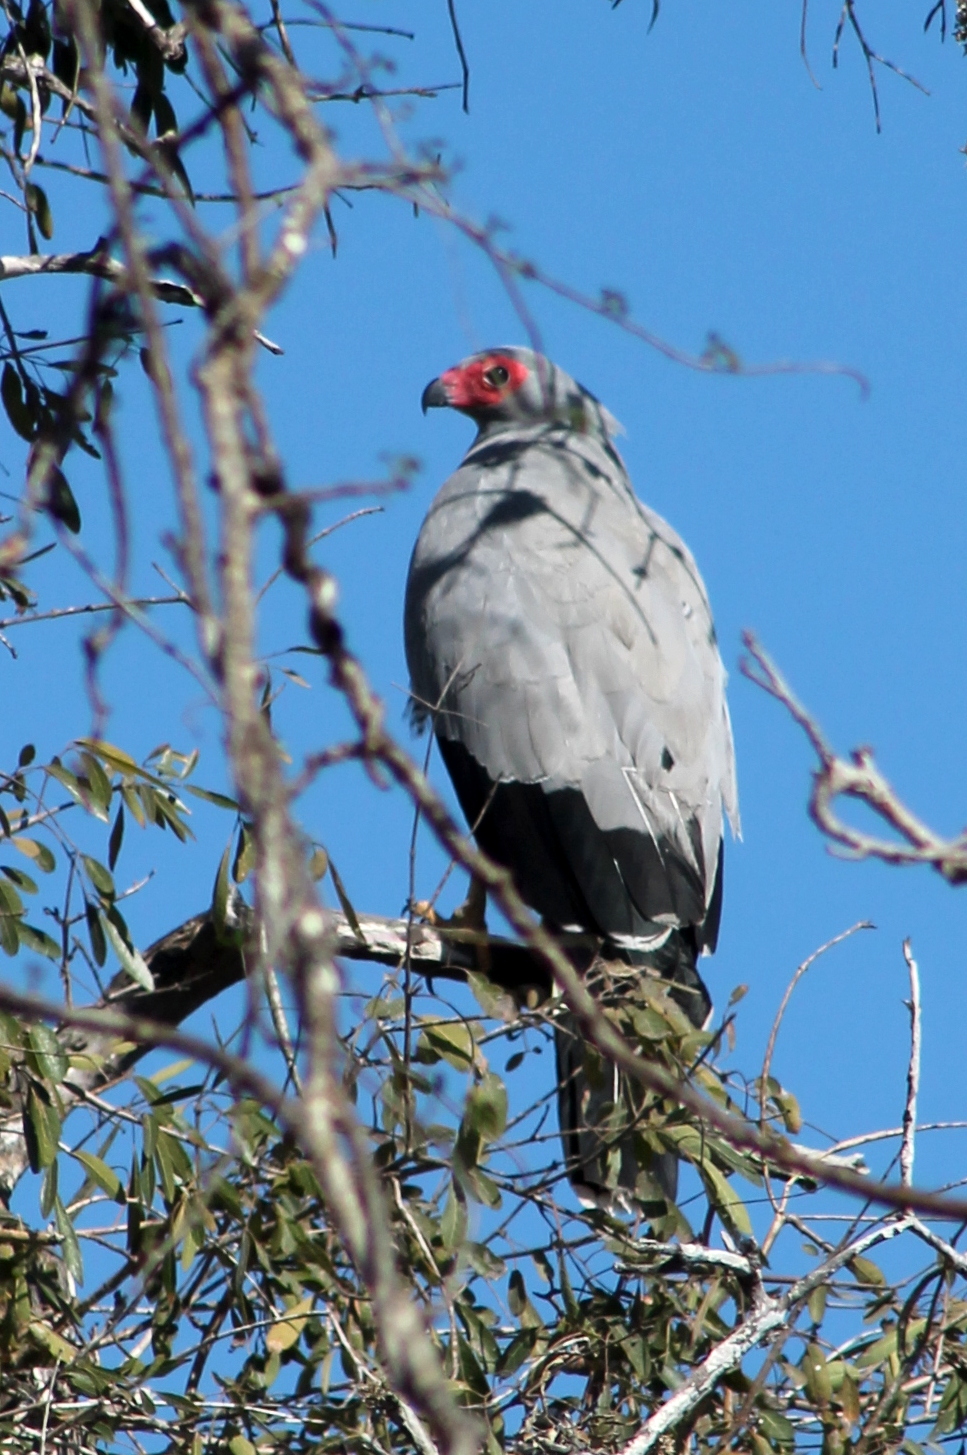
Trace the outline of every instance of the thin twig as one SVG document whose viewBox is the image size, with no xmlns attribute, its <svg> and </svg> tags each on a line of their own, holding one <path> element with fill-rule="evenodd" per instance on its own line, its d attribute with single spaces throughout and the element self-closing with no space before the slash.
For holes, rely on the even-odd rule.
<svg viewBox="0 0 967 1455">
<path fill-rule="evenodd" d="M 470 75 L 468 62 L 462 39 L 455 7 L 455 0 L 447 0 L 448 12 L 454 42 L 460 62 L 462 75 L 462 108 L 465 114 L 469 114 L 469 91 Z"/>
<path fill-rule="evenodd" d="M 762 1067 L 759 1092 L 760 1112 L 760 1125 L 764 1127 L 766 1123 L 766 1084 L 770 1074 L 773 1055 L 780 1026 L 793 993 L 798 983 L 816 961 L 828 951 L 861 930 L 875 928 L 870 921 L 860 921 L 832 938 L 816 950 L 799 965 L 787 987 L 773 1022 L 768 1039 Z"/>
<path fill-rule="evenodd" d="M 817 722 L 798 701 L 783 676 L 751 632 L 743 632 L 743 642 L 750 656 L 741 660 L 740 669 L 747 678 L 782 703 L 807 736 L 820 762 L 814 774 L 808 812 L 821 832 L 859 858 L 876 858 L 892 864 L 930 864 L 952 884 L 967 882 L 967 833 L 946 841 L 908 809 L 875 764 L 871 748 L 863 747 L 853 750 L 850 762 L 836 755 Z M 863 802 L 906 842 L 875 837 L 849 826 L 833 810 L 837 797 L 850 797 Z"/>
<path fill-rule="evenodd" d="M 13 627 L 98 613 L 113 612 L 119 609 L 114 601 L 101 603 L 86 603 L 82 605 L 54 609 L 44 612 L 33 612 L 0 620 L 0 628 L 5 630 Z M 135 598 L 127 602 L 128 606 L 139 609 L 160 605 L 179 604 L 191 605 L 190 600 L 183 592 L 172 596 Z"/>
<path fill-rule="evenodd" d="M 920 1074 L 921 1046 L 921 1009 L 919 976 L 917 963 L 912 955 L 911 943 L 908 937 L 903 942 L 903 953 L 909 973 L 910 999 L 906 1003 L 909 1009 L 911 1025 L 911 1042 L 907 1076 L 907 1093 L 902 1123 L 903 1137 L 899 1157 L 901 1183 L 906 1186 L 912 1185 L 915 1148 L 916 1113 Z"/>
</svg>

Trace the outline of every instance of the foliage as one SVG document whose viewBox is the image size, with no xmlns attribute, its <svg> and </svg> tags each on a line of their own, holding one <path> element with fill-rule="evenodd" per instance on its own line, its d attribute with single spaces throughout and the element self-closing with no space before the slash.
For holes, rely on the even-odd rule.
<svg viewBox="0 0 967 1455">
<path fill-rule="evenodd" d="M 797 1101 L 765 1068 L 747 1082 L 720 1069 L 740 992 L 717 1027 L 697 1032 L 659 982 L 595 969 L 591 1011 L 561 950 L 531 923 L 507 879 L 472 850 L 407 754 L 393 741 L 335 614 L 335 584 L 312 555 L 313 494 L 289 491 L 254 379 L 265 314 L 303 255 L 320 216 L 335 247 L 330 200 L 366 188 L 443 218 L 483 248 L 517 299 L 521 282 L 551 281 L 446 202 L 446 174 L 433 148 L 408 152 L 393 129 L 386 64 L 356 48 L 355 32 L 321 4 L 305 7 L 299 70 L 284 17 L 205 0 L 175 17 L 164 0 L 32 0 L 26 14 L 9 0 L 0 106 L 8 122 L 2 145 L 25 229 L 26 255 L 4 260 L 5 279 L 63 272 L 91 280 L 83 314 L 53 340 L 45 327 L 16 327 L 3 302 L 0 401 L 25 457 L 19 510 L 0 546 L 0 594 L 19 624 L 48 619 L 30 589 L 30 563 L 49 549 L 70 552 L 89 575 L 102 616 L 84 641 L 93 729 L 43 764 L 28 744 L 0 778 L 0 949 L 21 965 L 45 956 L 59 972 L 63 1000 L 42 1004 L 11 977 L 0 1016 L 0 1439 L 5 1450 L 423 1451 L 695 1448 L 867 1455 L 961 1442 L 967 1414 L 967 1259 L 934 1230 L 929 1199 L 870 1184 L 870 1199 L 844 1214 L 823 1187 L 864 1188 L 852 1161 L 820 1163 L 787 1142 L 803 1125 Z M 490 978 L 489 944 L 456 990 L 417 970 L 412 909 L 401 956 L 371 946 L 335 867 L 294 818 L 300 793 L 331 765 L 354 758 L 401 786 L 457 863 L 482 875 L 545 979 L 553 969 L 565 994 L 511 993 Z M 532 1096 L 528 1074 L 564 1019 L 594 1057 L 617 1035 L 635 1121 L 613 1108 L 612 1141 L 680 1155 L 685 1169 L 679 1207 L 654 1194 L 635 1209 L 579 1207 L 563 1177 L 553 1104 Z M 189 671 L 221 713 L 235 798 L 197 785 L 198 757 L 163 745 L 143 764 L 102 739 L 101 662 L 126 623 Z M 311 652 L 348 708 L 354 733 L 294 766 L 272 729 L 273 681 L 254 644 L 263 596 L 252 587 L 255 533 L 269 517 L 282 529 L 279 568 L 304 595 Z M 125 572 L 133 503 L 115 433 L 114 382 L 138 357 L 154 394 L 178 511 L 177 588 L 169 598 L 134 601 Z M 134 827 L 162 830 L 191 852 L 191 810 L 232 815 L 233 840 L 220 863 L 199 871 L 214 883 L 211 916 L 142 953 L 129 930 L 115 876 Z M 345 99 L 371 102 L 388 144 L 375 160 L 339 157 L 312 107 Z M 102 462 L 116 546 L 113 571 L 90 543 L 68 474 L 77 451 Z M 191 382 L 175 377 L 160 315 L 168 306 L 196 310 L 204 331 Z M 187 1014 L 246 972 L 247 996 L 232 1034 L 179 1031 Z M 363 968 L 337 970 L 316 884 L 328 872 Z M 292 180 L 260 191 L 252 175 L 253 116 L 290 158 Z M 77 254 L 41 255 L 67 205 L 91 217 L 91 247 Z M 149 613 L 158 606 L 190 610 L 198 637 L 190 652 Z M 742 360 L 718 338 L 696 359 L 662 348 L 697 369 L 742 372 Z M 654 343 L 613 289 L 585 305 Z M 205 207 L 232 205 L 238 246 L 229 254 Z M 215 503 L 201 495 L 190 432 L 202 429 Z M 903 1147 L 913 1155 L 915 1056 Z M 412 467 L 394 464 L 384 488 L 398 488 Z M 204 932 L 207 958 L 181 973 Z M 379 987 L 371 966 L 391 960 Z"/>
</svg>

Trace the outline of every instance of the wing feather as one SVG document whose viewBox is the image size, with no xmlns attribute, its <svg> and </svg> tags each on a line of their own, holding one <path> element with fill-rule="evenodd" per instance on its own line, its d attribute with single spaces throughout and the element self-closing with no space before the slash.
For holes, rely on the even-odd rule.
<svg viewBox="0 0 967 1455">
<path fill-rule="evenodd" d="M 704 586 L 689 551 L 666 523 L 635 498 L 617 454 L 594 437 L 535 430 L 482 466 L 472 451 L 432 505 L 411 562 L 406 611 L 407 651 L 416 698 L 441 706 L 434 723 L 439 738 L 462 746 L 492 784 L 540 785 L 550 815 L 541 830 L 547 862 L 568 861 L 572 883 L 564 897 L 611 905 L 604 931 L 640 933 L 643 922 L 701 925 L 709 914 L 718 881 L 723 809 L 737 829 L 734 761 L 723 670 Z"/>
</svg>

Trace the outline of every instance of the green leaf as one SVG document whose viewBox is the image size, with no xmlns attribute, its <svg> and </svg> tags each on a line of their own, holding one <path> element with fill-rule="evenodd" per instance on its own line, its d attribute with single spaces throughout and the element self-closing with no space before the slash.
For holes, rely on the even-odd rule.
<svg viewBox="0 0 967 1455">
<path fill-rule="evenodd" d="M 20 836 L 12 836 L 9 841 L 17 850 L 30 859 L 42 873 L 52 873 L 56 867 L 56 859 L 51 850 L 41 842 Z"/>
<path fill-rule="evenodd" d="M 826 1357 L 821 1347 L 815 1343 L 809 1343 L 802 1358 L 800 1369 L 805 1381 L 806 1392 L 814 1405 L 827 1405 L 832 1395 L 832 1387 Z"/>
<path fill-rule="evenodd" d="M 27 1038 L 29 1050 L 32 1054 L 31 1058 L 40 1076 L 52 1083 L 59 1084 L 67 1074 L 69 1061 L 55 1033 L 44 1023 L 36 1023 L 30 1027 Z"/>
<path fill-rule="evenodd" d="M 41 1096 L 36 1086 L 30 1085 L 24 1111 L 24 1129 L 29 1161 L 32 1171 L 38 1172 L 51 1165 L 57 1156 L 60 1133 L 60 1119 L 56 1109 Z"/>
<path fill-rule="evenodd" d="M 459 1195 L 456 1186 L 451 1181 L 440 1224 L 440 1232 L 445 1251 L 451 1252 L 462 1243 L 466 1235 L 467 1225 L 467 1214 L 464 1199 Z"/>
<path fill-rule="evenodd" d="M 72 1153 L 76 1160 L 80 1162 L 91 1179 L 110 1197 L 115 1200 L 120 1200 L 123 1194 L 123 1185 L 120 1179 L 113 1169 L 100 1158 L 93 1154 L 78 1150 Z"/>
<path fill-rule="evenodd" d="M 42 1217 L 49 1218 L 54 1208 L 58 1195 L 58 1162 L 56 1158 L 47 1168 L 42 1183 L 39 1204 Z"/>
<path fill-rule="evenodd" d="M 280 1353 L 294 1346 L 298 1341 L 306 1325 L 313 1306 L 314 1296 L 310 1294 L 289 1307 L 284 1315 L 271 1325 L 266 1334 L 265 1340 L 267 1349 L 274 1353 Z"/>
<path fill-rule="evenodd" d="M 19 895 L 13 885 L 4 878 L 0 878 L 0 914 L 18 917 L 24 913 L 24 907 Z"/>
<path fill-rule="evenodd" d="M 0 393 L 6 414 L 16 433 L 25 440 L 33 441 L 36 433 L 36 417 L 24 399 L 20 374 L 11 362 L 7 361 L 4 365 L 0 382 Z"/>
<path fill-rule="evenodd" d="M 722 1217 L 731 1231 L 747 1236 L 752 1236 L 751 1222 L 743 1201 L 724 1175 L 711 1159 L 708 1140 L 694 1127 L 682 1125 L 668 1125 L 663 1130 L 662 1136 L 672 1144 L 673 1149 L 685 1156 L 695 1165 L 702 1179 L 709 1200 Z"/>
<path fill-rule="evenodd" d="M 109 840 L 108 862 L 110 870 L 114 871 L 123 841 L 125 822 L 123 802 L 119 802 L 117 811 Z"/>
<path fill-rule="evenodd" d="M 8 1012 L 0 1010 L 0 1041 L 6 1049 L 19 1050 L 26 1046 L 26 1029 Z"/>
<path fill-rule="evenodd" d="M 810 1294 L 808 1302 L 808 1311 L 813 1323 L 819 1325 L 822 1321 L 825 1313 L 827 1296 L 827 1285 L 818 1285 Z"/>
<path fill-rule="evenodd" d="M 468 1239 L 461 1249 L 462 1257 L 467 1265 L 486 1279 L 492 1281 L 500 1278 L 507 1272 L 505 1261 L 493 1253 L 485 1244 Z"/>
<path fill-rule="evenodd" d="M 189 784 L 184 784 L 183 788 L 185 792 L 197 798 L 210 803 L 221 808 L 235 812 L 240 811 L 237 801 L 225 795 Z"/>
<path fill-rule="evenodd" d="M 121 789 L 122 800 L 140 828 L 145 828 L 147 821 L 145 810 L 139 792 L 129 784 L 123 783 Z"/>
<path fill-rule="evenodd" d="M 21 942 L 27 949 L 43 956 L 55 964 L 60 962 L 62 955 L 62 948 L 53 938 L 44 931 L 22 921 L 18 925 L 18 935 Z"/>
<path fill-rule="evenodd" d="M 66 1267 L 78 1283 L 83 1281 L 83 1264 L 79 1244 L 74 1227 L 59 1197 L 57 1197 L 54 1210 L 56 1224 L 62 1240 L 62 1253 Z"/>
<path fill-rule="evenodd" d="M 448 1022 L 435 1022 L 424 1025 L 418 1045 L 418 1051 L 426 1050 L 432 1053 L 426 1058 L 431 1063 L 441 1057 L 458 1071 L 466 1071 L 473 1065 L 475 1049 L 473 1037 L 468 1025 L 461 1021 Z"/>
<path fill-rule="evenodd" d="M 92 954 L 96 964 L 100 967 L 104 965 L 107 952 L 107 946 L 104 930 L 99 911 L 96 905 L 85 897 L 85 914 Z"/>
<path fill-rule="evenodd" d="M 507 1114 L 507 1090 L 501 1078 L 492 1072 L 487 1072 L 478 1083 L 470 1088 L 464 1112 L 464 1120 L 480 1137 L 483 1142 L 490 1142 L 500 1138 L 506 1126 Z"/>
<path fill-rule="evenodd" d="M 510 1276 L 508 1284 L 508 1304 L 511 1312 L 514 1316 L 519 1318 L 524 1311 L 528 1303 L 528 1298 L 523 1277 L 519 1269 L 514 1269 Z"/>
<path fill-rule="evenodd" d="M 492 982 L 483 973 L 471 971 L 467 975 L 467 983 L 485 1016 L 489 1018 L 501 1018 L 506 1012 L 508 996 L 506 991 Z"/>
<path fill-rule="evenodd" d="M 81 752 L 80 759 L 88 785 L 90 805 L 96 816 L 106 823 L 109 819 L 109 813 L 112 793 L 111 784 L 101 765 L 93 754 Z"/>
<path fill-rule="evenodd" d="M 38 1321 L 30 1323 L 27 1333 L 37 1343 L 57 1362 L 63 1365 L 70 1365 L 79 1352 L 77 1348 L 69 1343 L 52 1329 Z"/>
<path fill-rule="evenodd" d="M 758 1410 L 758 1419 L 760 1427 L 772 1443 L 784 1448 L 792 1448 L 795 1443 L 795 1430 L 790 1421 L 776 1411 L 772 1410 L 767 1407 L 763 1407 Z"/>
<path fill-rule="evenodd" d="M 65 476 L 59 467 L 55 466 L 50 469 L 45 503 L 48 514 L 60 522 L 73 534 L 79 533 L 81 528 L 81 519 L 78 505 Z"/>
<path fill-rule="evenodd" d="M 38 893 L 38 886 L 34 880 L 23 871 L 7 865 L 0 865 L 0 873 L 2 873 L 23 892 L 33 894 Z"/>
<path fill-rule="evenodd" d="M 862 1351 L 855 1360 L 856 1366 L 862 1370 L 871 1369 L 884 1362 L 897 1353 L 898 1335 L 896 1327 L 894 1327 L 872 1345 Z"/>
<path fill-rule="evenodd" d="M 43 188 L 36 183 L 30 182 L 25 186 L 24 197 L 29 211 L 35 215 L 38 227 L 43 237 L 47 240 L 51 239 L 54 231 L 53 218 L 48 198 Z"/>
<path fill-rule="evenodd" d="M 127 753 L 104 740 L 79 737 L 76 741 L 79 747 L 85 748 L 114 770 L 124 774 L 131 774 L 142 775 L 142 771 L 135 760 Z"/>
<path fill-rule="evenodd" d="M 113 878 L 109 870 L 97 860 L 90 856 L 82 854 L 81 859 L 90 880 L 96 890 L 107 899 L 112 900 L 116 897 L 116 892 Z"/>
<path fill-rule="evenodd" d="M 13 957 L 18 953 L 20 944 L 17 917 L 0 911 L 0 947 L 8 956 Z"/>
<path fill-rule="evenodd" d="M 155 984 L 150 969 L 140 952 L 131 944 L 127 935 L 118 925 L 118 920 L 123 927 L 123 922 L 117 912 L 113 910 L 101 917 L 101 922 L 113 949 L 122 967 L 132 980 L 147 990 L 154 990 Z"/>
<path fill-rule="evenodd" d="M 870 1287 L 883 1287 L 886 1283 L 886 1277 L 876 1263 L 862 1256 L 857 1256 L 850 1260 L 847 1266 L 858 1282 Z"/>
<path fill-rule="evenodd" d="M 495 1182 L 478 1167 L 472 1167 L 464 1171 L 464 1181 L 472 1193 L 476 1200 L 493 1209 L 499 1209 L 503 1203 L 500 1191 Z"/>
<path fill-rule="evenodd" d="M 255 863 L 255 845 L 250 830 L 250 826 L 243 821 L 239 828 L 239 834 L 237 847 L 232 869 L 232 876 L 235 883 L 240 884 L 245 882 Z"/>
<path fill-rule="evenodd" d="M 63 766 L 59 759 L 55 758 L 47 766 L 47 772 L 59 782 L 79 805 L 86 808 L 85 795 L 74 774 Z"/>
<path fill-rule="evenodd" d="M 496 1371 L 499 1375 L 506 1376 L 514 1373 L 530 1355 L 540 1335 L 538 1327 L 527 1327 L 521 1329 L 505 1347 L 501 1354 Z"/>
</svg>

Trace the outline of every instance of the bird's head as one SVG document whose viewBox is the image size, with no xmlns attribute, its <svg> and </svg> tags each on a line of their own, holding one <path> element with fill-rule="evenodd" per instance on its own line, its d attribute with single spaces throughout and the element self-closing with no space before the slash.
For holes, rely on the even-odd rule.
<svg viewBox="0 0 967 1455">
<path fill-rule="evenodd" d="M 471 416 L 483 433 L 512 424 L 558 424 L 582 433 L 600 433 L 606 437 L 620 432 L 621 426 L 593 395 L 541 354 L 529 349 L 510 346 L 481 351 L 442 373 L 425 388 L 421 400 L 424 413 L 431 407 L 451 407 Z"/>
</svg>

